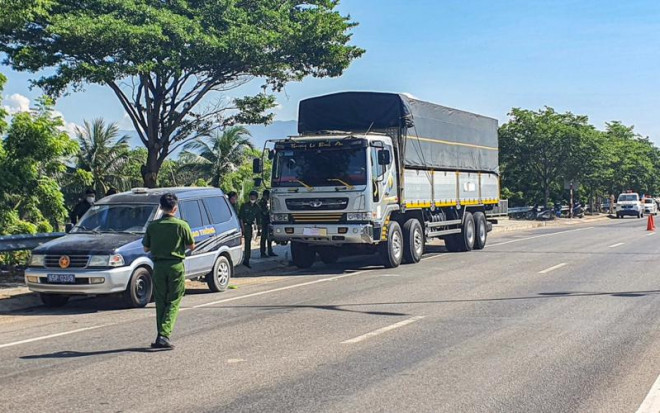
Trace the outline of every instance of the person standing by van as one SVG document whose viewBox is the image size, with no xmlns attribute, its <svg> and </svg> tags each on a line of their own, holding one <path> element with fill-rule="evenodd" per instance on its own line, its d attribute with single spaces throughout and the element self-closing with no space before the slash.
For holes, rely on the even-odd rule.
<svg viewBox="0 0 660 413">
<path fill-rule="evenodd" d="M 237 192 L 233 191 L 227 193 L 227 196 L 230 204 L 234 210 L 234 213 L 238 216 L 239 207 L 238 206 L 238 196 Z"/>
<path fill-rule="evenodd" d="M 71 224 L 76 224 L 81 217 L 94 205 L 96 198 L 96 192 L 92 189 L 87 189 L 85 193 L 85 198 L 79 201 L 74 207 L 69 216 Z"/>
<path fill-rule="evenodd" d="M 273 257 L 278 255 L 273 252 L 272 241 L 270 233 L 270 191 L 265 189 L 262 193 L 262 197 L 259 201 L 259 205 L 261 214 L 261 228 L 262 228 L 260 240 L 260 252 L 262 259 L 268 256 Z"/>
<path fill-rule="evenodd" d="M 161 218 L 150 223 L 143 239 L 144 250 L 151 253 L 154 264 L 153 275 L 154 293 L 156 308 L 156 318 L 158 335 L 155 342 L 150 345 L 154 348 L 175 348 L 170 339 L 179 310 L 179 306 L 185 292 L 185 275 L 184 262 L 186 249 L 195 249 L 194 239 L 188 223 L 175 217 L 178 206 L 178 197 L 172 193 L 166 193 L 160 199 L 160 207 L 163 213 Z"/>
<path fill-rule="evenodd" d="M 258 192 L 253 190 L 249 195 L 249 201 L 241 206 L 239 214 L 239 219 L 243 227 L 243 231 L 245 242 L 243 263 L 246 267 L 251 268 L 250 262 L 251 254 L 251 244 L 253 237 L 253 226 L 255 223 L 259 229 L 261 225 L 261 209 L 257 204 Z"/>
</svg>

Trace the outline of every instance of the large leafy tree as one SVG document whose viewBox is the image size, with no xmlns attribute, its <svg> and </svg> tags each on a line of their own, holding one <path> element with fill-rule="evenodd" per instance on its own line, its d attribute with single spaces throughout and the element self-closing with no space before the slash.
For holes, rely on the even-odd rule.
<svg viewBox="0 0 660 413">
<path fill-rule="evenodd" d="M 226 129 L 221 133 L 215 133 L 210 140 L 199 138 L 187 144 L 180 156 L 181 170 L 195 172 L 198 176 L 207 180 L 212 186 L 219 187 L 223 179 L 231 172 L 235 172 L 248 158 L 249 150 L 254 149 L 248 130 L 242 126 L 234 126 Z"/>
<path fill-rule="evenodd" d="M 364 51 L 350 44 L 350 30 L 357 24 L 335 10 L 339 0 L 258 0 L 0 0 L 0 50 L 8 56 L 7 62 L 16 70 L 34 72 L 50 69 L 33 82 L 52 96 L 59 96 L 72 86 L 75 91 L 87 83 L 106 85 L 114 92 L 126 111 L 148 153 L 142 173 L 146 186 L 156 186 L 158 173 L 167 156 L 188 141 L 209 134 L 213 129 L 237 123 L 268 123 L 273 116 L 266 111 L 276 105 L 272 91 L 280 91 L 289 81 L 298 81 L 309 75 L 317 77 L 339 76 Z M 242 85 L 254 78 L 260 79 L 263 87 L 259 94 L 210 103 L 208 98 L 215 92 L 224 92 Z"/>
<path fill-rule="evenodd" d="M 128 143 L 129 137 L 125 135 L 120 136 L 118 125 L 114 123 L 106 124 L 104 120 L 100 118 L 92 121 L 85 121 L 83 127 L 76 128 L 76 136 L 80 146 L 80 151 L 77 156 L 77 167 L 91 173 L 94 187 L 101 197 L 110 186 L 121 187 L 129 177 L 121 175 L 123 165 L 128 162 L 130 149 Z"/>
<path fill-rule="evenodd" d="M 14 115 L 2 143 L 3 148 L 0 154 L 0 226 L 1 232 L 19 233 L 50 230 L 63 220 L 66 215 L 63 195 L 59 184 L 55 178 L 66 171 L 65 161 L 76 153 L 78 146 L 63 129 L 63 120 L 54 114 L 51 101 L 46 98 L 41 98 L 35 111 L 25 112 Z"/>
</svg>

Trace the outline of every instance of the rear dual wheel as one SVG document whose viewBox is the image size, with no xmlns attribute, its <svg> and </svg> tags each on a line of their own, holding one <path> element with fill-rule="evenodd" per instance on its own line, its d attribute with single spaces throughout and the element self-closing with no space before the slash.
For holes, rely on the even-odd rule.
<svg viewBox="0 0 660 413">
<path fill-rule="evenodd" d="M 470 251 L 475 248 L 476 231 L 475 222 L 475 216 L 469 212 L 465 212 L 462 228 L 460 233 L 450 235 L 445 238 L 445 245 L 448 251 L 453 252 L 463 252 Z M 485 237 L 483 241 L 485 247 Z M 484 230 L 485 228 L 485 222 L 484 224 Z"/>
<path fill-rule="evenodd" d="M 424 252 L 425 244 L 425 235 L 421 224 L 418 219 L 410 218 L 404 224 L 402 233 L 404 242 L 403 259 L 403 263 L 416 263 L 420 261 Z"/>
</svg>

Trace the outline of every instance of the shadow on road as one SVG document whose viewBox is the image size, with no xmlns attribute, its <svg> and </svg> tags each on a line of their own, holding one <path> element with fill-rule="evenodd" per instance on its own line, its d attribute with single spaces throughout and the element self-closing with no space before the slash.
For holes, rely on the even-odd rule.
<svg viewBox="0 0 660 413">
<path fill-rule="evenodd" d="M 651 295 L 660 294 L 660 290 L 648 290 L 644 291 L 593 292 L 546 292 L 531 296 L 492 298 L 460 299 L 415 301 L 379 302 L 356 303 L 327 305 L 294 305 L 246 306 L 235 305 L 225 306 L 221 305 L 204 307 L 217 309 L 222 308 L 243 309 L 301 309 L 308 308 L 313 309 L 354 312 L 377 315 L 400 316 L 405 316 L 409 314 L 403 313 L 376 311 L 359 311 L 349 309 L 345 307 L 388 306 L 419 304 L 440 304 L 463 303 L 494 302 L 504 301 L 525 300 L 570 298 L 605 296 L 628 298 L 636 298 Z"/>
<path fill-rule="evenodd" d="M 21 359 L 29 360 L 38 359 L 57 359 L 76 358 L 109 354 L 128 353 L 155 353 L 163 351 L 168 351 L 171 349 L 153 349 L 148 347 L 146 348 L 134 347 L 136 348 L 129 348 L 106 350 L 85 352 L 71 351 L 64 351 L 35 355 L 22 356 Z"/>
</svg>

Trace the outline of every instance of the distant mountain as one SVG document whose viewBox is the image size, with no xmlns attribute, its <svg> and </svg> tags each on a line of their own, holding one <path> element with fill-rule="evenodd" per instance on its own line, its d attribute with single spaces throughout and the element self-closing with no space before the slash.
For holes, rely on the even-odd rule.
<svg viewBox="0 0 660 413">
<path fill-rule="evenodd" d="M 297 134 L 297 121 L 293 120 L 288 121 L 276 121 L 271 124 L 266 126 L 262 125 L 247 125 L 246 127 L 250 132 L 252 137 L 252 141 L 256 148 L 263 148 L 265 142 L 270 139 L 280 139 Z M 129 144 L 133 147 L 141 147 L 142 144 L 136 131 L 134 130 L 121 130 L 119 135 L 125 135 L 129 136 Z M 177 151 L 176 155 L 181 151 Z"/>
</svg>

